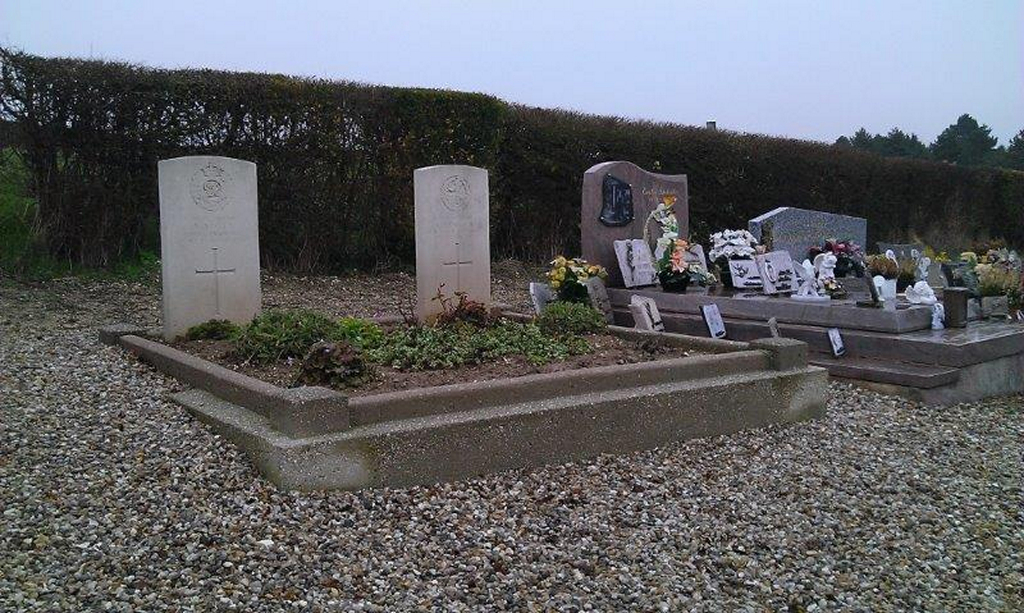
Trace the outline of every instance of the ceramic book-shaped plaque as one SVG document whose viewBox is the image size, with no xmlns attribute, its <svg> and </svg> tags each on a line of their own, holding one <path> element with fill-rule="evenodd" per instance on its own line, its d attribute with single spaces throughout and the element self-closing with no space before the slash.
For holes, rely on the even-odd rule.
<svg viewBox="0 0 1024 613">
<path fill-rule="evenodd" d="M 664 331 L 665 327 L 654 299 L 633 295 L 630 302 L 629 308 L 634 321 L 635 328 L 639 330 L 648 331 Z"/>
<path fill-rule="evenodd" d="M 729 260 L 728 265 L 734 287 L 740 289 L 763 289 L 763 284 L 759 268 L 755 259 L 740 259 L 738 260 Z"/>
<path fill-rule="evenodd" d="M 767 294 L 791 293 L 797 290 L 798 286 L 792 259 L 789 253 L 785 251 L 775 251 L 758 256 L 756 260 L 761 277 L 763 290 Z"/>
<path fill-rule="evenodd" d="M 641 239 L 614 240 L 614 248 L 625 287 L 629 288 L 653 285 L 657 282 L 657 274 L 654 267 L 653 256 L 647 243 Z"/>
<path fill-rule="evenodd" d="M 692 244 L 684 253 L 683 258 L 685 262 L 698 265 L 701 270 L 707 273 L 707 262 L 703 246 L 699 244 Z"/>
</svg>

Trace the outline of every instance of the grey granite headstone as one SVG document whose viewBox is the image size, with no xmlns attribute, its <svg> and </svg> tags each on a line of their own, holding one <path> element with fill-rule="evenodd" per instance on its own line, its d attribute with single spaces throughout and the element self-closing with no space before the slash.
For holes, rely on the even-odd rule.
<svg viewBox="0 0 1024 613">
<path fill-rule="evenodd" d="M 581 246 L 582 258 L 606 268 L 609 274 L 607 282 L 609 287 L 624 287 L 623 278 L 619 268 L 613 242 L 618 240 L 643 238 L 645 221 L 665 196 L 675 196 L 674 208 L 681 238 L 688 235 L 688 196 L 686 175 L 665 175 L 648 172 L 629 162 L 613 161 L 595 165 L 584 173 L 583 180 L 581 214 Z M 660 229 L 651 221 L 652 236 L 660 236 Z"/>
<path fill-rule="evenodd" d="M 823 245 L 826 240 L 852 241 L 864 249 L 866 241 L 867 221 L 863 218 L 791 207 L 780 207 L 748 221 L 748 229 L 757 239 L 771 250 L 777 251 L 781 250 L 789 252 L 793 260 L 799 262 L 808 257 L 809 250 L 813 247 Z"/>
</svg>

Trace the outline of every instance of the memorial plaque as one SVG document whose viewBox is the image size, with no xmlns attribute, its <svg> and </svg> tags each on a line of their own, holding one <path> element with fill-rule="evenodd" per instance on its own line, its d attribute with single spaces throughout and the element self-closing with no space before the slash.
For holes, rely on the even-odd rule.
<svg viewBox="0 0 1024 613">
<path fill-rule="evenodd" d="M 591 306 L 602 313 L 604 316 L 606 323 L 614 323 L 614 317 L 612 304 L 602 279 L 596 277 L 592 277 L 587 279 L 584 283 L 587 290 Z"/>
<path fill-rule="evenodd" d="M 634 320 L 634 325 L 637 329 L 645 331 L 664 331 L 665 327 L 660 315 L 656 302 L 652 298 L 634 295 L 632 295 L 630 301 L 629 309 Z"/>
<path fill-rule="evenodd" d="M 618 266 L 614 242 L 621 240 L 641 239 L 644 234 L 644 226 L 650 213 L 665 199 L 675 199 L 674 210 L 679 226 L 680 237 L 686 237 L 688 233 L 688 203 L 687 180 L 685 175 L 665 175 L 648 172 L 629 162 L 615 161 L 595 165 L 584 173 L 583 181 L 580 228 L 582 257 L 592 263 L 604 266 L 610 274 L 606 282 L 609 287 L 624 287 L 622 272 Z M 624 225 L 612 226 L 606 225 L 601 219 L 605 212 L 606 176 L 628 185 L 632 206 L 632 219 Z M 661 235 L 655 223 L 651 221 L 651 231 Z M 624 219 L 621 215 L 613 219 Z"/>
<path fill-rule="evenodd" d="M 613 246 L 623 286 L 629 288 L 653 285 L 657 283 L 657 273 L 654 267 L 654 263 L 650 248 L 642 239 L 632 239 L 626 240 L 614 241 Z"/>
<path fill-rule="evenodd" d="M 543 283 L 532 282 L 528 285 L 532 303 L 535 310 L 536 314 L 540 314 L 548 304 L 557 298 L 556 294 L 549 284 Z"/>
<path fill-rule="evenodd" d="M 170 340 L 185 333 L 192 326 L 214 319 L 226 320 L 241 324 L 247 323 L 259 312 L 261 304 L 258 228 L 256 164 L 247 161 L 217 156 L 193 156 L 164 160 L 158 162 L 162 280 L 163 336 Z"/>
<path fill-rule="evenodd" d="M 602 209 L 598 220 L 606 226 L 613 227 L 625 226 L 632 222 L 634 218 L 633 202 L 631 186 L 626 182 L 608 174 L 604 178 L 602 186 Z"/>
<path fill-rule="evenodd" d="M 753 259 L 743 259 L 741 260 L 729 260 L 728 263 L 733 285 L 736 289 L 763 289 L 763 283 L 757 262 Z"/>
<path fill-rule="evenodd" d="M 793 262 L 788 252 L 784 251 L 774 251 L 756 257 L 759 271 L 762 278 L 762 287 L 766 294 L 790 293 L 796 291 L 798 287 Z"/>
</svg>

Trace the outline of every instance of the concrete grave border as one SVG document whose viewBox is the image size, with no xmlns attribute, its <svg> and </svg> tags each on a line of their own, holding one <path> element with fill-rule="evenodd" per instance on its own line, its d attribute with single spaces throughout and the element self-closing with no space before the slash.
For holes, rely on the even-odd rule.
<svg viewBox="0 0 1024 613">
<path fill-rule="evenodd" d="M 808 365 L 808 345 L 792 339 L 759 339 L 748 343 L 611 327 L 608 331 L 628 339 L 651 339 L 708 353 L 704 355 L 457 384 L 350 398 L 340 392 L 318 387 L 281 388 L 253 378 L 147 338 L 147 331 L 126 324 L 101 328 L 100 341 L 125 348 L 147 364 L 193 387 L 170 397 L 246 451 L 261 473 L 279 487 L 298 490 L 343 489 L 421 485 L 460 479 L 498 471 L 572 461 L 607 453 L 627 453 L 676 441 L 816 418 L 824 414 L 828 375 L 824 369 Z"/>
</svg>

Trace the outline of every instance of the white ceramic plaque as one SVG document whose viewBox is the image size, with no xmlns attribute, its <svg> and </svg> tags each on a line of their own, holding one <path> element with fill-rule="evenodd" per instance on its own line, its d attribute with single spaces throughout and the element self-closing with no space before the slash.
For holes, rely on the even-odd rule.
<svg viewBox="0 0 1024 613">
<path fill-rule="evenodd" d="M 791 293 L 799 289 L 792 259 L 787 251 L 774 251 L 769 253 L 757 256 L 756 260 L 761 277 L 763 290 L 767 294 Z"/>
<path fill-rule="evenodd" d="M 614 240 L 614 249 L 623 279 L 624 286 L 628 288 L 653 285 L 657 283 L 657 275 L 652 254 L 649 245 L 641 239 Z"/>
<path fill-rule="evenodd" d="M 728 264 L 732 280 L 733 286 L 740 289 L 763 289 L 763 283 L 757 262 L 753 259 L 744 259 L 740 260 L 729 260 Z"/>
<path fill-rule="evenodd" d="M 701 306 L 701 313 L 709 332 L 709 335 L 713 338 L 724 338 L 726 335 L 726 328 L 717 304 L 706 304 Z"/>
</svg>

